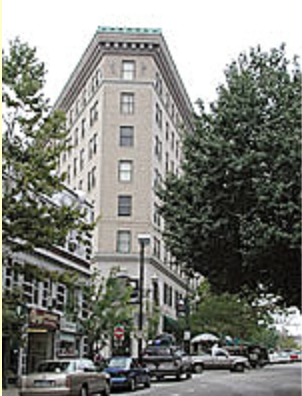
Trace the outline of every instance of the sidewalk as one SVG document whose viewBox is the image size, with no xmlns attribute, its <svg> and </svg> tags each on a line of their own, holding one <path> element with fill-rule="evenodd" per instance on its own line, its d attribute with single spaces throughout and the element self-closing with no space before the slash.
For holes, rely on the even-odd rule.
<svg viewBox="0 0 302 396">
<path fill-rule="evenodd" d="M 18 389 L 16 388 L 10 388 L 8 389 L 2 389 L 2 396 L 18 396 L 19 394 Z"/>
</svg>

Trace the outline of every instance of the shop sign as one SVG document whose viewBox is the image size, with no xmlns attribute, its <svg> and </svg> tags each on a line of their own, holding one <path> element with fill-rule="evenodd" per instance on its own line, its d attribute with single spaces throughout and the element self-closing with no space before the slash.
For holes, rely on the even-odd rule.
<svg viewBox="0 0 302 396">
<path fill-rule="evenodd" d="M 60 328 L 62 332 L 71 333 L 77 333 L 77 324 L 73 322 L 68 321 L 64 318 L 61 318 L 60 327 Z"/>
<path fill-rule="evenodd" d="M 48 311 L 44 311 L 39 309 L 32 308 L 30 311 L 29 318 L 29 327 L 34 328 L 43 328 L 51 330 L 55 330 L 58 329 L 59 325 L 59 319 L 60 319 L 59 315 L 53 313 Z"/>
</svg>

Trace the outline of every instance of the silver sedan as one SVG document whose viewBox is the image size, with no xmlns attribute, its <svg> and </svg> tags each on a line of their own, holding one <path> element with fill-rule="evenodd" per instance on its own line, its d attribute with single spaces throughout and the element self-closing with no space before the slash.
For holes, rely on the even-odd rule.
<svg viewBox="0 0 302 396">
<path fill-rule="evenodd" d="M 99 372 L 92 361 L 88 359 L 71 359 L 67 360 L 48 360 L 40 363 L 36 372 L 22 377 L 20 385 L 20 396 L 87 396 L 100 394 L 104 396 L 110 395 L 110 376 L 103 372 Z"/>
</svg>

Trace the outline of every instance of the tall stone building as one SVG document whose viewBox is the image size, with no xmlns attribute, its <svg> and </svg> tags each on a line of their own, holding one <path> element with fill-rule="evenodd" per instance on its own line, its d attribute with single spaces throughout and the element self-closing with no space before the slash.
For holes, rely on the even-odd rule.
<svg viewBox="0 0 302 396">
<path fill-rule="evenodd" d="M 94 265 L 106 275 L 112 267 L 119 267 L 121 276 L 127 276 L 134 286 L 138 284 L 139 272 L 139 249 L 138 234 L 150 234 L 151 242 L 146 250 L 144 298 L 161 306 L 160 330 L 166 330 L 176 317 L 177 302 L 185 296 L 189 279 L 165 249 L 161 234 L 164 224 L 158 213 L 158 199 L 155 193 L 155 187 L 160 184 L 168 172 L 179 173 L 182 153 L 181 134 L 183 129 L 192 130 L 192 106 L 161 31 L 156 29 L 106 28 L 100 27 L 95 34 L 56 102 L 56 106 L 67 113 L 67 126 L 70 131 L 68 141 L 71 147 L 61 158 L 60 170 L 67 173 L 67 183 L 70 188 L 85 191 L 89 200 L 94 203 L 95 219 L 97 224 L 94 239 Z"/>
</svg>

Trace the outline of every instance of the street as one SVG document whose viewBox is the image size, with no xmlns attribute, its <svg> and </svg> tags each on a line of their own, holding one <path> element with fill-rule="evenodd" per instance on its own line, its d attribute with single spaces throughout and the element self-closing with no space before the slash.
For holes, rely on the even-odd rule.
<svg viewBox="0 0 302 396">
<path fill-rule="evenodd" d="M 133 395 L 142 396 L 202 396 L 301 396 L 301 363 L 293 364 L 271 365 L 261 369 L 245 371 L 245 373 L 231 373 L 228 371 L 205 371 L 200 375 L 193 375 L 193 379 L 177 382 L 173 379 L 167 379 L 160 382 L 154 381 L 150 389 L 139 388 L 134 394 L 127 391 L 114 391 L 112 394 L 127 396 Z M 3 396 L 17 396 L 18 393 L 16 389 L 2 391 Z"/>
<path fill-rule="evenodd" d="M 193 375 L 193 378 L 189 380 L 184 380 L 177 382 L 173 379 L 169 379 L 159 382 L 153 382 L 150 389 L 140 389 L 135 392 L 135 396 L 145 395 L 168 396 L 259 396 L 301 396 L 301 364 L 297 363 L 295 364 L 268 366 L 262 369 L 250 370 L 243 373 L 231 373 L 228 371 L 205 371 L 200 375 Z M 120 395 L 129 395 L 134 393 L 119 391 L 112 394 Z"/>
</svg>

